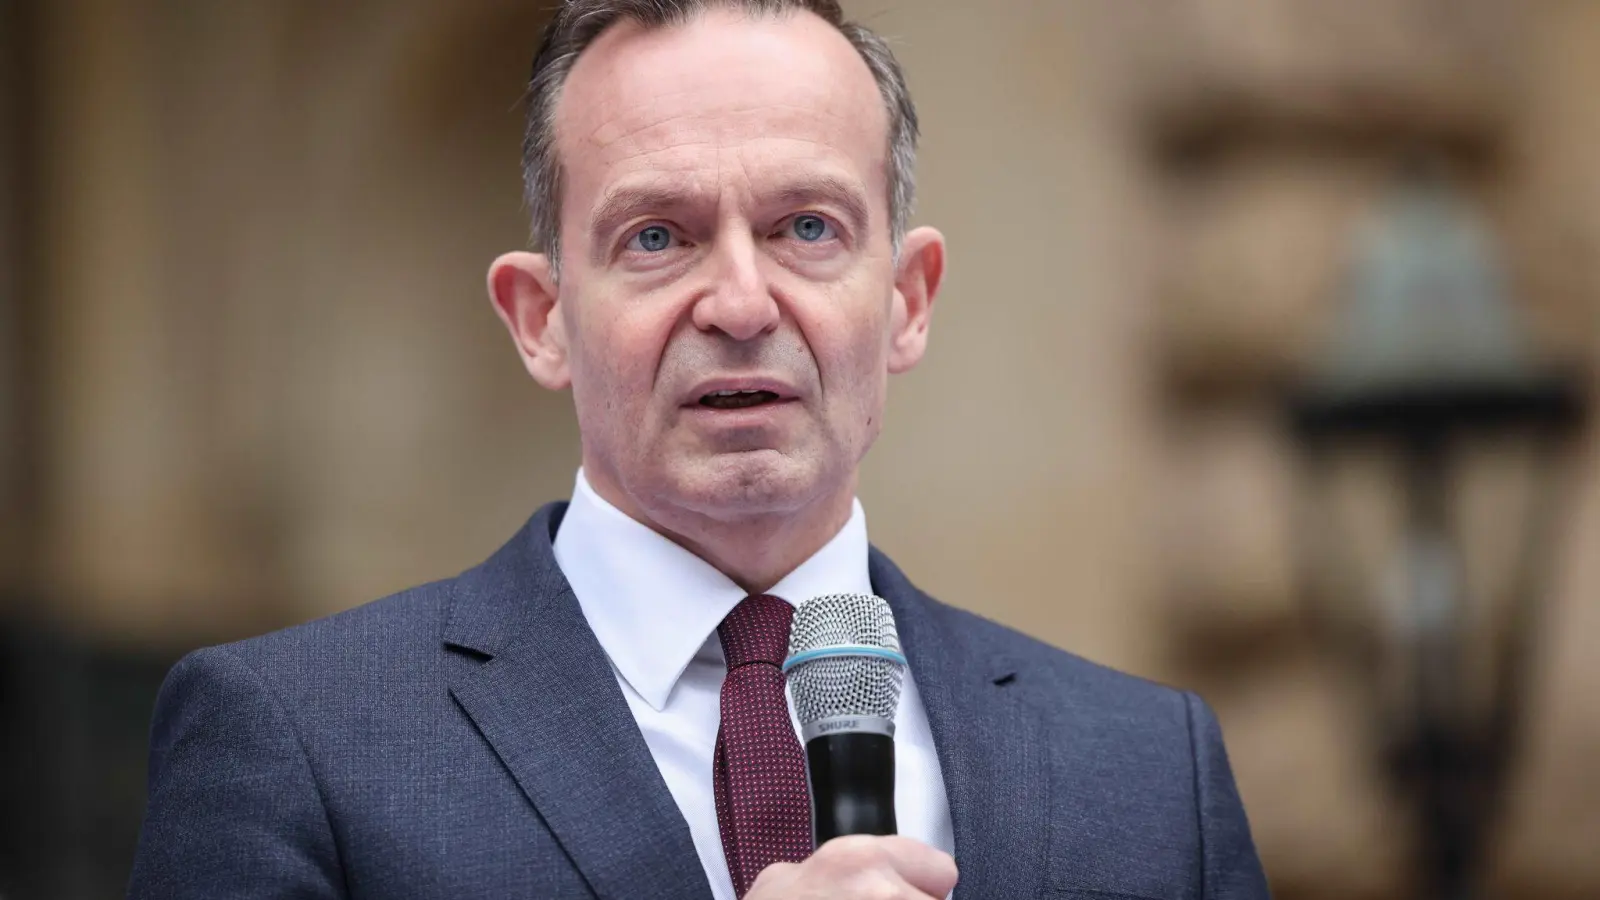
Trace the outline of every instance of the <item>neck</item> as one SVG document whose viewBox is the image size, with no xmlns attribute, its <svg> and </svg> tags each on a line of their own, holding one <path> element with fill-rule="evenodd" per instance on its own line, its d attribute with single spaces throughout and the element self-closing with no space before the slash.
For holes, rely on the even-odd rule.
<svg viewBox="0 0 1600 900">
<path fill-rule="evenodd" d="M 827 544 L 847 523 L 852 511 L 855 479 L 822 501 L 811 503 L 803 509 L 778 512 L 765 511 L 723 518 L 680 508 L 648 511 L 611 483 L 591 476 L 590 484 L 594 491 L 614 507 L 704 560 L 750 594 L 765 593 Z"/>
</svg>

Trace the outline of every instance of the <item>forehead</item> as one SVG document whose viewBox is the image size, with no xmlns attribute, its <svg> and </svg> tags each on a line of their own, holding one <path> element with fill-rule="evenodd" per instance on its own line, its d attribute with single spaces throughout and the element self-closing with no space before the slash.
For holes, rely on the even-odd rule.
<svg viewBox="0 0 1600 900">
<path fill-rule="evenodd" d="M 753 17 L 736 11 L 711 10 L 679 26 L 650 29 L 628 20 L 607 29 L 580 57 L 566 83 L 555 117 L 557 146 L 571 199 L 591 198 L 617 180 L 643 173 L 723 178 L 730 164 L 751 180 L 809 164 L 859 181 L 864 190 L 881 191 L 887 143 L 887 113 L 871 73 L 849 42 L 829 24 L 809 12 Z"/>
</svg>

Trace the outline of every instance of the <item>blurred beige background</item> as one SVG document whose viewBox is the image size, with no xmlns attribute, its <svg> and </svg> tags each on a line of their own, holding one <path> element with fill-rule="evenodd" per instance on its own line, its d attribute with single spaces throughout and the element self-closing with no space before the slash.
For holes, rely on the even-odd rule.
<svg viewBox="0 0 1600 900">
<path fill-rule="evenodd" d="M 862 493 L 874 539 L 931 592 L 1107 664 L 1198 689 L 1218 708 L 1274 890 L 1281 898 L 1403 897 L 1408 831 L 1360 738 L 1365 716 L 1350 685 L 1308 645 L 1297 614 L 1290 522 L 1296 470 L 1272 400 L 1327 323 L 1350 231 L 1402 154 L 1421 147 L 1460 164 L 1471 193 L 1498 227 L 1517 293 L 1551 353 L 1586 360 L 1600 337 L 1600 5 L 1586 0 L 1003 0 L 859 0 L 846 8 L 893 39 L 924 117 L 918 220 L 944 228 L 953 252 L 928 361 L 892 386 L 888 428 L 867 464 Z M 524 374 L 482 292 L 486 263 L 525 240 L 518 177 L 521 88 L 546 4 L 524 0 L 373 0 L 210 3 L 187 0 L 17 0 L 3 13 L 5 221 L 0 227 L 0 578 L 10 617 L 106 646 L 180 650 L 309 619 L 466 568 L 490 553 L 538 504 L 567 495 L 578 457 L 569 398 L 542 393 Z M 1584 645 L 1600 628 L 1600 453 L 1584 445 L 1573 529 L 1565 536 L 1507 828 L 1493 858 L 1495 897 L 1600 897 L 1600 664 Z"/>
</svg>

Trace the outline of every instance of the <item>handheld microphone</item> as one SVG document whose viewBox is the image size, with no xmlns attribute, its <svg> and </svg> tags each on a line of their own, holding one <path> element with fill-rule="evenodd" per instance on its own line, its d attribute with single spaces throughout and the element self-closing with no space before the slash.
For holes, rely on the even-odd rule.
<svg viewBox="0 0 1600 900">
<path fill-rule="evenodd" d="M 894 802 L 894 718 L 901 692 L 905 666 L 892 613 L 886 601 L 871 594 L 835 594 L 815 598 L 798 606 L 793 618 L 789 652 L 784 667 L 806 748 L 814 842 L 817 847 L 836 836 L 855 834 L 885 835 L 896 833 Z"/>
</svg>

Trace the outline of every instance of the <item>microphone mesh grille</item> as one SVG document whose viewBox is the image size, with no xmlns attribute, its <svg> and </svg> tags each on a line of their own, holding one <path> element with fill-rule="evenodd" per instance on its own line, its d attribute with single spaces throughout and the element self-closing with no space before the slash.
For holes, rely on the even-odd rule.
<svg viewBox="0 0 1600 900">
<path fill-rule="evenodd" d="M 787 675 L 798 718 L 802 726 L 833 716 L 873 717 L 893 720 L 902 689 L 903 664 L 889 660 L 859 655 L 812 660 L 793 667 Z M 791 627 L 790 655 L 835 646 L 857 644 L 901 651 L 893 615 L 886 601 L 872 594 L 836 594 L 816 597 L 797 607 Z"/>
</svg>

